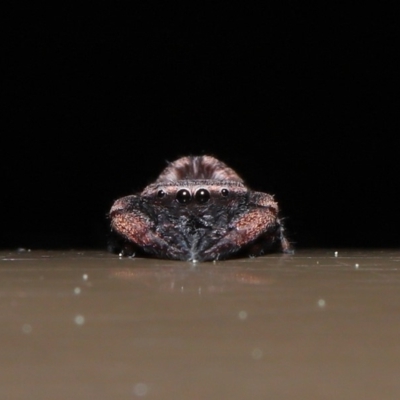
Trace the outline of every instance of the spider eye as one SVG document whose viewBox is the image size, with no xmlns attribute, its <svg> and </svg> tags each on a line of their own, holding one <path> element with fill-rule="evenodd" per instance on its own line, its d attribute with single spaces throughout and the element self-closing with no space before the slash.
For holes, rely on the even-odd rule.
<svg viewBox="0 0 400 400">
<path fill-rule="evenodd" d="M 165 197 L 166 193 L 164 190 L 159 190 L 157 194 L 157 197 L 161 198 Z"/>
<path fill-rule="evenodd" d="M 176 197 L 177 201 L 182 204 L 186 204 L 191 200 L 191 196 L 190 192 L 186 189 L 182 189 L 178 191 Z"/>
<path fill-rule="evenodd" d="M 224 197 L 227 197 L 229 193 L 229 190 L 225 188 L 224 187 L 221 191 L 221 195 Z"/>
<path fill-rule="evenodd" d="M 195 194 L 195 198 L 198 203 L 206 203 L 210 198 L 210 194 L 208 190 L 204 189 L 198 189 Z"/>
</svg>

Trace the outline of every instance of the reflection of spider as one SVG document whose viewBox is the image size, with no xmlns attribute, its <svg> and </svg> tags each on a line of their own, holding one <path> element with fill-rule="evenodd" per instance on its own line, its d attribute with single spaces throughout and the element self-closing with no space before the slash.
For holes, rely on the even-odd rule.
<svg viewBox="0 0 400 400">
<path fill-rule="evenodd" d="M 219 293 L 238 290 L 242 292 L 249 286 L 253 290 L 253 286 L 269 287 L 277 281 L 273 278 L 264 274 L 261 268 L 258 273 L 254 272 L 244 271 L 242 266 L 233 266 L 228 271 L 217 266 L 211 266 L 207 269 L 193 269 L 187 268 L 179 270 L 174 267 L 169 267 L 165 266 L 152 268 L 140 267 L 135 266 L 134 268 L 112 268 L 110 271 L 110 277 L 121 279 L 126 282 L 131 282 L 145 287 L 152 290 L 156 289 L 163 292 L 196 292 L 200 295 L 202 292 L 209 293 Z"/>
<path fill-rule="evenodd" d="M 179 159 L 168 165 L 155 182 L 146 187 L 141 194 L 124 197 L 115 202 L 110 211 L 112 229 L 124 238 L 130 244 L 132 253 L 137 251 L 157 257 L 182 260 L 203 261 L 222 259 L 240 255 L 258 256 L 270 251 L 278 250 L 288 252 L 290 246 L 283 233 L 283 228 L 278 216 L 278 206 L 271 195 L 249 190 L 243 183 L 242 179 L 230 168 L 220 161 L 210 156 L 190 156 Z"/>
</svg>

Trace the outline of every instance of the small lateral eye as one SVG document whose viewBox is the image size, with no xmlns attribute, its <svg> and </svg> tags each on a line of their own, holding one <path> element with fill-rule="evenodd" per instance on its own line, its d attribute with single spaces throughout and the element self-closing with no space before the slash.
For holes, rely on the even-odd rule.
<svg viewBox="0 0 400 400">
<path fill-rule="evenodd" d="M 186 204 L 191 200 L 191 196 L 190 192 L 186 189 L 182 189 L 177 192 L 176 197 L 177 201 L 182 204 Z"/>
<path fill-rule="evenodd" d="M 157 194 L 157 197 L 161 198 L 165 197 L 166 193 L 164 190 L 159 190 Z"/>
<path fill-rule="evenodd" d="M 221 195 L 224 197 L 227 197 L 229 193 L 229 190 L 225 188 L 224 187 L 221 191 Z"/>
<path fill-rule="evenodd" d="M 210 198 L 210 194 L 208 190 L 201 188 L 202 189 L 198 189 L 195 194 L 195 198 L 198 203 L 206 203 Z"/>
</svg>

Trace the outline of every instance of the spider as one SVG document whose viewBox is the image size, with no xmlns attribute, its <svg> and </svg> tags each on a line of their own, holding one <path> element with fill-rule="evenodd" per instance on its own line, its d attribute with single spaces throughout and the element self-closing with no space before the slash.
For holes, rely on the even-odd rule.
<svg viewBox="0 0 400 400">
<path fill-rule="evenodd" d="M 224 163 L 211 156 L 204 155 L 183 157 L 169 164 L 162 172 L 154 183 L 147 186 L 141 193 L 128 196 L 116 200 L 109 213 L 112 230 L 124 239 L 125 247 L 129 253 L 147 254 L 154 257 L 179 260 L 198 261 L 208 261 L 245 256 L 256 257 L 272 251 L 290 252 L 290 245 L 284 234 L 282 223 L 278 216 L 278 205 L 270 194 L 249 190 L 236 172 Z"/>
</svg>

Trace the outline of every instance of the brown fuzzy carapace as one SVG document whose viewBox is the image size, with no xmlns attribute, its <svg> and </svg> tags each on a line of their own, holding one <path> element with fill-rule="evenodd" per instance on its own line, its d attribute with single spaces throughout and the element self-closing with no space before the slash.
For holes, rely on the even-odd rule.
<svg viewBox="0 0 400 400">
<path fill-rule="evenodd" d="M 226 164 L 211 156 L 203 155 L 205 156 L 189 156 L 181 158 L 169 164 L 159 176 L 155 183 L 170 181 L 201 179 L 234 181 L 243 182 L 243 181 L 234 170 L 227 166 Z"/>
</svg>

